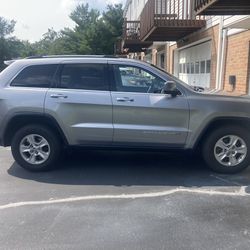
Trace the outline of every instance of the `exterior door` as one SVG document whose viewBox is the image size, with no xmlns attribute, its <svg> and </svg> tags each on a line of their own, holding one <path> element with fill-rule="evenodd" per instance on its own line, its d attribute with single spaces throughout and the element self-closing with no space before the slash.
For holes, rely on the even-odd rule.
<svg viewBox="0 0 250 250">
<path fill-rule="evenodd" d="M 57 121 L 63 129 L 70 145 L 89 144 L 100 144 L 111 143 L 113 134 L 112 115 L 112 106 L 111 95 L 109 89 L 108 82 L 106 78 L 107 74 L 107 63 L 103 64 L 97 63 L 65 63 L 61 69 L 58 78 L 58 87 L 49 90 L 47 94 L 45 106 L 45 112 L 55 117 Z"/>
<path fill-rule="evenodd" d="M 184 49 L 179 52 L 179 78 L 190 85 L 195 86 L 200 86 L 206 88 L 210 88 L 210 83 L 211 61 L 211 42 L 207 42 L 188 48 Z"/>
<path fill-rule="evenodd" d="M 160 93 L 165 81 L 153 73 L 137 66 L 129 65 L 113 65 L 115 82 L 116 84 L 115 89 L 111 92 L 113 105 L 113 114 L 114 136 L 113 141 L 117 144 L 131 144 L 148 146 L 152 145 L 167 146 L 165 145 L 176 147 L 181 146 L 185 143 L 188 131 L 189 113 L 187 101 L 183 94 L 173 99 L 171 96 Z"/>
</svg>

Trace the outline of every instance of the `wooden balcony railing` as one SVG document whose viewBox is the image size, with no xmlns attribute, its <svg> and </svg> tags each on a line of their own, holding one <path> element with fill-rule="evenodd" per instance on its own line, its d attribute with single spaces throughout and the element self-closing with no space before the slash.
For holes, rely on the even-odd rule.
<svg viewBox="0 0 250 250">
<path fill-rule="evenodd" d="M 123 48 L 125 51 L 132 52 L 142 52 L 152 44 L 152 42 L 145 42 L 140 40 L 140 21 L 130 21 L 124 20 L 123 31 Z"/>
<path fill-rule="evenodd" d="M 204 16 L 195 16 L 194 5 L 194 0 L 148 0 L 141 14 L 140 23 L 140 36 L 142 40 L 147 41 L 175 41 L 205 26 L 206 22 Z"/>
<path fill-rule="evenodd" d="M 195 0 L 195 4 L 194 8 L 197 14 L 200 15 L 249 15 L 250 13 L 250 0 Z"/>
<path fill-rule="evenodd" d="M 139 40 L 140 38 L 140 21 L 129 21 L 125 20 L 124 22 L 123 29 L 123 36 L 124 40 Z"/>
</svg>

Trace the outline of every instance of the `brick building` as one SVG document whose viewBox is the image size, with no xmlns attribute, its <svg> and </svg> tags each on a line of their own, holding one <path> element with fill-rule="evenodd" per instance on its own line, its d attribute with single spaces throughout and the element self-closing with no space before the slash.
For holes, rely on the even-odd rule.
<svg viewBox="0 0 250 250">
<path fill-rule="evenodd" d="M 135 57 L 153 63 L 162 68 L 175 75 L 184 81 L 191 85 L 196 85 L 232 94 L 250 94 L 250 0 L 240 0 L 236 1 L 230 0 L 128 0 L 125 7 L 124 14 L 124 31 L 121 49 L 128 54 L 129 57 Z"/>
</svg>

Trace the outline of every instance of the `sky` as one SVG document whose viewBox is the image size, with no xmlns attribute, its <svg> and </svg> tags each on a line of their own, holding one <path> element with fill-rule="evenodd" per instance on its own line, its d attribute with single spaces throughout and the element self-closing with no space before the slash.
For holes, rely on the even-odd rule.
<svg viewBox="0 0 250 250">
<path fill-rule="evenodd" d="M 0 0 L 0 16 L 10 20 L 14 19 L 18 23 L 16 23 L 14 35 L 20 39 L 25 40 L 29 40 L 30 42 L 34 42 L 40 40 L 43 34 L 47 32 L 48 28 L 52 28 L 57 31 L 61 30 L 65 27 L 73 27 L 74 24 L 69 17 L 69 15 L 74 8 L 78 3 L 86 3 L 88 2 L 91 7 L 101 10 L 104 10 L 106 5 L 109 4 L 121 3 L 125 4 L 126 0 L 40 0 Z"/>
</svg>

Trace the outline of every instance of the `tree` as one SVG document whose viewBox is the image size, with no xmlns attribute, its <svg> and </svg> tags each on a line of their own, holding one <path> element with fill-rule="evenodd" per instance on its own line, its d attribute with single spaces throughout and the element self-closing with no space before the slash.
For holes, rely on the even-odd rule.
<svg viewBox="0 0 250 250">
<path fill-rule="evenodd" d="M 117 38 L 121 36 L 122 34 L 122 29 L 124 20 L 123 17 L 123 11 L 122 4 L 117 4 L 115 5 L 108 5 L 107 7 L 107 11 L 103 13 L 103 18 L 105 23 L 107 27 L 110 31 L 113 36 L 113 37 Z"/>
<path fill-rule="evenodd" d="M 75 23 L 76 25 L 74 29 L 66 29 L 62 31 L 62 44 L 65 49 L 66 53 L 75 54 L 113 54 L 114 50 L 114 44 L 117 38 L 122 35 L 122 30 L 123 18 L 122 14 L 123 12 L 121 4 L 115 5 L 107 5 L 107 11 L 104 11 L 101 16 L 100 12 L 94 9 L 89 9 L 89 4 L 81 4 L 76 7 L 76 9 L 71 13 L 70 17 Z"/>
<path fill-rule="evenodd" d="M 15 21 L 13 20 L 9 21 L 1 17 L 0 18 L 0 71 L 5 67 L 3 61 L 9 59 L 15 54 L 16 51 L 13 47 L 13 43 L 17 42 L 15 38 L 10 36 L 13 33 L 15 25 Z"/>
<path fill-rule="evenodd" d="M 7 60 L 14 59 L 12 58 L 25 57 L 31 55 L 35 53 L 35 51 L 32 45 L 27 41 L 21 41 L 11 34 L 15 31 L 14 30 L 16 22 L 13 20 L 9 21 L 1 17 L 0 18 L 0 71 L 5 68 L 4 61 Z"/>
<path fill-rule="evenodd" d="M 0 38 L 5 38 L 10 35 L 10 34 L 14 32 L 14 28 L 16 23 L 14 20 L 9 21 L 2 17 L 0 17 Z"/>
<path fill-rule="evenodd" d="M 43 35 L 40 41 L 31 44 L 29 41 L 21 41 L 11 35 L 13 34 L 16 22 L 13 20 L 9 21 L 0 17 L 0 72 L 4 65 L 2 61 L 19 57 L 24 57 L 38 55 L 76 54 L 114 54 L 114 44 L 118 37 L 122 36 L 123 15 L 122 4 L 114 5 L 108 5 L 106 10 L 102 13 L 95 9 L 90 9 L 88 4 L 79 4 L 70 15 L 70 18 L 74 21 L 75 25 L 74 29 L 65 28 L 57 33 L 52 27 Z"/>
<path fill-rule="evenodd" d="M 43 36 L 41 40 L 32 44 L 32 46 L 36 55 L 43 55 L 54 54 L 56 49 L 57 41 L 59 37 L 59 35 L 53 28 L 49 28 L 48 30 Z"/>
</svg>

